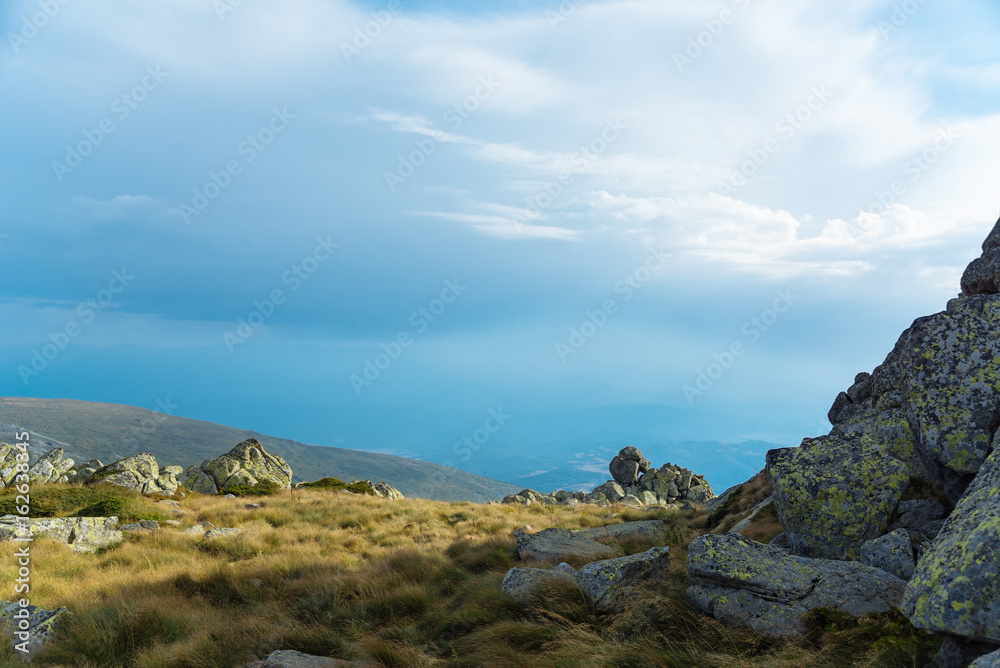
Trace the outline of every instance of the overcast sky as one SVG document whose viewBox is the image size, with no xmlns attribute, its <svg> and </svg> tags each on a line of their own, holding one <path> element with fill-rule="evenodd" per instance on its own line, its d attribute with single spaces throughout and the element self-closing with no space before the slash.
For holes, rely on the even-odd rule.
<svg viewBox="0 0 1000 668">
<path fill-rule="evenodd" d="M 499 405 L 514 413 L 648 403 L 691 412 L 701 439 L 797 441 L 826 430 L 825 415 L 836 393 L 881 361 L 913 318 L 943 309 L 1000 211 L 996 159 L 1000 152 L 1000 13 L 994 3 L 848 0 L 664 0 L 621 2 L 342 2 L 334 0 L 39 0 L 3 2 L 0 53 L 0 246 L 1 394 L 120 402 L 150 408 L 169 398 L 177 413 L 322 444 L 356 445 L 337 428 L 362 416 L 381 450 L 428 457 L 421 447 L 391 442 L 413 425 L 392 424 L 396 408 L 467 416 L 471 423 L 437 426 L 457 439 Z"/>
</svg>

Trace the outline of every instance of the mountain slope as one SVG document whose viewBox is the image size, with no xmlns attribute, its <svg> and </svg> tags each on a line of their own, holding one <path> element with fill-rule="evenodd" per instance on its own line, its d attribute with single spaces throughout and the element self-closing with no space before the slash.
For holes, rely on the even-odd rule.
<svg viewBox="0 0 1000 668">
<path fill-rule="evenodd" d="M 68 455 L 78 460 L 99 459 L 105 463 L 141 452 L 153 453 L 161 465 L 177 464 L 186 467 L 223 454 L 245 439 L 253 437 L 262 441 L 268 451 L 283 457 L 291 465 L 296 480 L 312 480 L 327 476 L 349 480 L 358 479 L 385 480 L 408 496 L 448 501 L 461 500 L 481 502 L 497 499 L 520 490 L 510 484 L 440 465 L 396 456 L 339 448 L 306 445 L 298 442 L 202 421 L 177 417 L 129 406 L 60 399 L 56 400 L 6 397 L 0 399 L 0 440 L 13 441 L 14 426 L 31 431 L 36 451 L 56 446 L 64 447 Z"/>
</svg>

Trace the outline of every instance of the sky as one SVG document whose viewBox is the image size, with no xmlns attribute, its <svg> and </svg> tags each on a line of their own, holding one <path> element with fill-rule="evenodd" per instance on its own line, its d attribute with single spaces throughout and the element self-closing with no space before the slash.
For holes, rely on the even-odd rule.
<svg viewBox="0 0 1000 668">
<path fill-rule="evenodd" d="M 1000 211 L 995 155 L 1000 155 L 1000 8 L 989 2 L 730 0 L 508 2 L 250 0 L 15 0 L 0 6 L 0 198 L 0 321 L 0 394 L 124 403 L 306 441 L 422 458 L 508 479 L 541 475 L 572 451 L 564 483 L 601 482 L 598 460 L 631 443 L 657 460 L 712 462 L 677 443 L 762 441 L 786 446 L 827 431 L 826 410 L 859 371 L 872 371 L 915 317 L 943 310 Z M 761 448 L 741 448 L 743 471 L 763 459 Z"/>
</svg>

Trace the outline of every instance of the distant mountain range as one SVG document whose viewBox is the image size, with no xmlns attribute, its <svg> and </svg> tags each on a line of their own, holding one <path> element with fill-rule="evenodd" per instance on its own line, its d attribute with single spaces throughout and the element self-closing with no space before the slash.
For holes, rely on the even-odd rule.
<svg viewBox="0 0 1000 668">
<path fill-rule="evenodd" d="M 63 447 L 67 455 L 79 460 L 99 459 L 105 463 L 143 452 L 153 453 L 161 465 L 177 464 L 185 467 L 222 455 L 247 438 L 258 438 L 267 450 L 284 458 L 292 466 L 295 481 L 334 477 L 348 481 L 359 479 L 388 482 L 408 496 L 438 500 L 486 502 L 517 492 L 521 487 L 439 464 L 391 455 L 334 447 L 316 446 L 203 421 L 178 417 L 130 406 L 60 399 L 56 400 L 7 397 L 0 399 L 0 440 L 13 442 L 15 429 L 31 432 L 33 450 L 37 453 L 56 447 Z"/>
</svg>

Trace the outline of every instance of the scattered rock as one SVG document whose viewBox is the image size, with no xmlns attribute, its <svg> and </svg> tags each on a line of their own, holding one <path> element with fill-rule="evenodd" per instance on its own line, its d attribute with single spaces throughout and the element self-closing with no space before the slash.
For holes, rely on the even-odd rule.
<svg viewBox="0 0 1000 668">
<path fill-rule="evenodd" d="M 267 659 L 246 664 L 243 668 L 378 668 L 378 664 L 364 661 L 350 661 L 314 656 L 291 650 L 281 650 L 273 652 Z"/>
<path fill-rule="evenodd" d="M 899 605 L 906 583 L 888 573 L 859 563 L 792 556 L 774 547 L 763 545 L 737 534 L 705 534 L 692 541 L 688 549 L 688 571 L 690 583 L 686 598 L 690 604 L 720 621 L 749 627 L 758 632 L 773 636 L 799 636 L 806 630 L 799 620 L 805 612 L 819 608 L 833 608 L 855 616 L 884 612 Z"/>
<path fill-rule="evenodd" d="M 207 531 L 203 536 L 205 540 L 209 540 L 217 538 L 221 538 L 230 537 L 238 535 L 241 531 L 239 528 L 214 528 Z"/>
<path fill-rule="evenodd" d="M 573 577 L 576 582 L 598 608 L 607 610 L 624 611 L 637 596 L 638 590 L 663 584 L 669 569 L 669 547 L 654 547 L 642 553 L 629 556 L 598 561 L 583 566 Z"/>
<path fill-rule="evenodd" d="M 260 509 L 263 507 L 261 504 L 255 503 L 249 503 L 244 506 L 245 509 L 249 510 L 253 510 Z"/>
<path fill-rule="evenodd" d="M 572 574 L 568 574 L 564 569 L 559 567 L 548 569 L 525 567 L 514 567 L 508 571 L 501 585 L 501 590 L 522 603 L 527 603 L 544 588 L 560 584 L 576 585 Z"/>
<path fill-rule="evenodd" d="M 65 606 L 54 610 L 47 610 L 31 605 L 22 608 L 18 602 L 0 601 L 0 620 L 11 638 L 11 642 L 19 656 L 23 656 L 25 661 L 30 661 L 32 655 L 41 650 L 45 644 L 53 637 L 63 617 L 69 613 Z M 21 624 L 23 620 L 14 616 L 23 614 L 23 610 L 27 611 L 27 628 L 22 628 Z M 16 648 L 20 645 L 26 649 L 26 653 L 19 652 Z"/>
<path fill-rule="evenodd" d="M 618 541 L 630 538 L 645 537 L 656 542 L 664 541 L 665 529 L 662 521 L 658 520 L 641 521 L 613 524 L 602 527 L 574 531 L 563 529 L 550 528 L 534 533 L 529 533 L 520 528 L 514 532 L 517 543 L 517 552 L 520 560 L 550 560 L 563 559 L 570 556 L 593 560 L 612 557 L 615 553 L 615 549 L 598 541 L 602 539 Z"/>
<path fill-rule="evenodd" d="M 187 535 L 200 536 L 204 536 L 207 530 L 204 526 L 200 524 L 196 524 L 182 531 L 182 534 Z"/>
<path fill-rule="evenodd" d="M 28 538 L 43 538 L 67 544 L 76 552 L 88 552 L 120 542 L 124 538 L 118 527 L 118 517 L 22 518 L 10 515 L 0 518 L 0 540 L 10 540 Z"/>
<path fill-rule="evenodd" d="M 182 526 L 182 523 L 176 520 L 165 520 L 163 523 L 165 526 L 174 527 L 174 528 Z"/>
<path fill-rule="evenodd" d="M 70 481 L 67 475 L 75 464 L 74 460 L 64 457 L 64 452 L 62 448 L 56 448 L 45 453 L 30 467 L 28 473 L 31 483 L 64 483 Z"/>
</svg>

